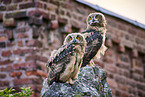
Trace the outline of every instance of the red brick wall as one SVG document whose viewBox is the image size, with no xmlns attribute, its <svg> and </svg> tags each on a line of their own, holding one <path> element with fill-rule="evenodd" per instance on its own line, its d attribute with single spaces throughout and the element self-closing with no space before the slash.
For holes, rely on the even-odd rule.
<svg viewBox="0 0 145 97">
<path fill-rule="evenodd" d="M 65 36 L 69 33 L 77 31 L 84 31 L 86 28 L 86 19 L 87 15 L 91 12 L 96 12 L 96 10 L 89 8 L 89 7 L 71 0 L 37 0 L 0 0 L 0 7 L 0 89 L 8 87 L 15 87 L 18 91 L 20 86 L 31 86 L 35 92 L 32 96 L 40 96 L 39 92 L 40 94 L 43 79 L 47 77 L 46 69 L 45 68 L 45 64 L 49 58 L 51 51 L 61 46 Z M 141 97 L 145 96 L 145 68 L 145 30 L 135 26 L 122 20 L 110 16 L 105 14 L 107 22 L 107 33 L 106 44 L 108 47 L 108 49 L 103 57 L 99 60 L 94 60 L 96 64 L 98 64 L 107 72 L 108 76 L 108 81 L 111 88 L 114 96 L 127 97 L 131 96 L 136 97 Z"/>
</svg>

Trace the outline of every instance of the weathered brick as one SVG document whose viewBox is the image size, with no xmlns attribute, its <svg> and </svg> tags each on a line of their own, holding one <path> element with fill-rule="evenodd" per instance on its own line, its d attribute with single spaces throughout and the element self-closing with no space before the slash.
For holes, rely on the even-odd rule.
<svg viewBox="0 0 145 97">
<path fill-rule="evenodd" d="M 33 38 L 38 38 L 40 33 L 39 28 L 35 26 L 33 26 Z"/>
<path fill-rule="evenodd" d="M 4 14 L 0 13 L 0 21 L 4 20 L 3 19 L 3 15 Z"/>
<path fill-rule="evenodd" d="M 30 29 L 30 27 L 26 26 L 24 27 L 23 27 L 16 29 L 16 32 L 19 33 L 24 33 L 29 31 Z"/>
<path fill-rule="evenodd" d="M 108 19 L 107 24 L 113 26 L 111 27 L 116 27 L 117 26 L 116 22 L 112 21 L 113 20 L 109 20 Z"/>
<path fill-rule="evenodd" d="M 112 80 L 114 77 L 114 75 L 112 73 L 108 72 L 107 73 L 107 77 L 111 78 Z"/>
<path fill-rule="evenodd" d="M 12 71 L 12 66 L 8 66 L 6 67 L 0 67 L 0 71 L 3 72 L 8 72 Z"/>
<path fill-rule="evenodd" d="M 35 92 L 30 96 L 33 97 L 40 97 L 40 93 L 35 93 Z"/>
<path fill-rule="evenodd" d="M 11 30 L 4 30 L 4 34 L 5 32 L 8 36 L 8 39 L 12 39 L 13 37 L 13 31 Z"/>
<path fill-rule="evenodd" d="M 121 53 L 125 53 L 125 48 L 123 44 L 120 44 L 118 47 L 118 51 Z"/>
<path fill-rule="evenodd" d="M 3 3 L 6 4 L 10 4 L 11 2 L 11 0 L 3 0 Z"/>
<path fill-rule="evenodd" d="M 14 3 L 22 2 L 22 0 L 13 0 Z"/>
<path fill-rule="evenodd" d="M 113 50 L 109 49 L 107 49 L 104 56 L 113 56 Z"/>
<path fill-rule="evenodd" d="M 2 60 L 4 61 L 0 60 L 0 65 L 7 65 L 12 63 L 14 61 L 12 61 L 8 59 L 6 60 Z"/>
<path fill-rule="evenodd" d="M 137 67 L 142 68 L 143 67 L 142 63 L 143 64 L 140 60 L 134 59 L 132 61 L 133 66 L 136 66 L 133 68 Z"/>
<path fill-rule="evenodd" d="M 7 80 L 3 81 L 0 81 L 0 87 L 8 87 L 9 85 L 9 81 Z"/>
<path fill-rule="evenodd" d="M 48 25 L 49 30 L 50 29 L 54 29 L 58 28 L 58 21 L 56 20 L 51 21 Z"/>
<path fill-rule="evenodd" d="M 12 77 L 16 77 L 20 78 L 20 77 L 22 74 L 22 72 L 10 72 L 10 76 Z"/>
<path fill-rule="evenodd" d="M 8 57 L 12 55 L 12 53 L 9 49 L 8 51 L 3 51 L 2 54 L 3 57 Z"/>
<path fill-rule="evenodd" d="M 33 91 L 37 92 L 41 92 L 42 86 L 40 85 L 33 85 L 32 84 L 31 89 L 33 89 Z"/>
<path fill-rule="evenodd" d="M 18 27 L 21 27 L 26 25 L 26 21 L 19 21 L 17 24 Z"/>
<path fill-rule="evenodd" d="M 118 28 L 121 30 L 125 30 L 123 31 L 127 30 L 126 26 L 122 24 L 118 24 Z"/>
<path fill-rule="evenodd" d="M 42 15 L 42 11 L 38 10 L 33 10 L 31 11 L 27 14 L 31 17 L 33 16 L 40 17 Z"/>
<path fill-rule="evenodd" d="M 126 84 L 118 84 L 118 88 L 124 91 L 127 91 L 128 88 Z M 123 97 L 124 97 L 124 96 L 123 95 Z"/>
<path fill-rule="evenodd" d="M 42 77 L 46 77 L 45 78 L 47 77 L 47 73 L 44 72 L 40 70 L 36 70 L 32 71 L 27 71 L 25 72 L 27 76 L 34 75 Z"/>
<path fill-rule="evenodd" d="M 123 91 L 122 96 L 123 97 L 129 97 L 129 93 L 124 93 Z"/>
<path fill-rule="evenodd" d="M 20 9 L 24 9 L 28 8 L 35 7 L 36 3 L 34 2 L 29 2 L 31 3 L 20 4 L 19 7 Z"/>
<path fill-rule="evenodd" d="M 15 27 L 16 25 L 16 24 L 13 18 L 8 18 L 10 19 L 5 19 L 3 22 L 3 26 L 6 27 Z"/>
<path fill-rule="evenodd" d="M 0 42 L 3 42 L 8 40 L 8 37 L 5 35 L 1 35 L 0 38 Z"/>
<path fill-rule="evenodd" d="M 56 5 L 59 5 L 59 1 L 55 0 L 50 0 L 50 3 L 52 3 Z"/>
<path fill-rule="evenodd" d="M 32 60 L 38 60 L 43 62 L 47 62 L 48 60 L 48 58 L 38 55 L 30 55 L 28 56 L 27 56 L 25 60 L 27 61 Z"/>
<path fill-rule="evenodd" d="M 107 80 L 109 84 L 110 87 L 117 88 L 118 86 L 116 82 L 116 81 L 113 80 L 108 78 Z"/>
<path fill-rule="evenodd" d="M 129 63 L 129 56 L 124 54 L 118 54 L 117 59 L 117 63 Z"/>
<path fill-rule="evenodd" d="M 14 85 L 20 85 L 33 84 L 41 84 L 42 82 L 43 81 L 38 78 L 24 78 L 22 79 L 14 79 Z"/>
<path fill-rule="evenodd" d="M 117 97 L 121 97 L 121 92 L 117 90 L 115 92 L 115 96 Z"/>
<path fill-rule="evenodd" d="M 114 37 L 113 39 L 112 37 L 112 41 L 117 44 L 120 44 L 121 40 L 118 38 Z"/>
<path fill-rule="evenodd" d="M 142 34 L 141 32 L 137 32 L 137 36 L 138 36 L 143 39 L 145 39 L 145 35 L 142 31 Z"/>
<path fill-rule="evenodd" d="M 117 75 L 114 77 L 117 83 L 125 84 L 126 83 L 126 79 L 124 77 Z"/>
<path fill-rule="evenodd" d="M 23 47 L 23 41 L 18 41 L 18 45 L 19 47 Z"/>
<path fill-rule="evenodd" d="M 113 45 L 111 39 L 107 39 L 105 43 L 106 46 L 111 48 Z"/>
<path fill-rule="evenodd" d="M 27 46 L 34 47 L 42 47 L 42 42 L 41 42 L 38 40 L 28 40 L 26 43 Z"/>
<path fill-rule="evenodd" d="M 5 48 L 6 47 L 6 43 L 4 42 L 0 42 L 0 48 Z"/>
<path fill-rule="evenodd" d="M 144 97 L 145 95 L 144 91 L 138 90 L 138 96 L 140 97 Z"/>
<path fill-rule="evenodd" d="M 72 26 L 77 29 L 80 29 L 80 24 L 77 22 L 72 20 L 71 23 Z"/>
<path fill-rule="evenodd" d="M 13 51 L 13 53 L 17 55 L 23 55 L 29 53 L 33 54 L 34 53 L 38 51 L 38 49 L 30 49 L 32 48 L 25 49 L 21 49 L 19 48 Z"/>
<path fill-rule="evenodd" d="M 15 45 L 15 42 L 7 42 L 6 46 L 7 44 L 7 47 L 11 47 Z"/>
<path fill-rule="evenodd" d="M 137 31 L 136 33 L 136 29 L 132 28 L 129 28 L 128 31 L 130 34 L 136 35 Z"/>
<path fill-rule="evenodd" d="M 63 24 L 67 24 L 68 20 L 64 18 L 59 17 L 58 20 L 59 23 Z"/>
<path fill-rule="evenodd" d="M 0 74 L 0 79 L 2 79 L 6 78 L 6 74 Z"/>
<path fill-rule="evenodd" d="M 25 69 L 31 70 L 35 70 L 36 68 L 36 64 L 33 62 L 29 62 L 27 63 L 26 61 L 25 63 L 15 64 L 13 65 L 13 69 L 16 70 L 21 70 L 19 69 L 27 70 Z"/>
<path fill-rule="evenodd" d="M 6 11 L 6 6 L 0 6 L 0 11 Z"/>
<path fill-rule="evenodd" d="M 16 4 L 14 5 L 9 5 L 7 8 L 8 11 L 16 10 L 17 9 L 17 5 Z"/>
<path fill-rule="evenodd" d="M 113 64 L 113 62 L 114 62 L 112 58 L 106 57 L 104 57 L 104 61 L 107 63 Z"/>
<path fill-rule="evenodd" d="M 26 18 L 27 17 L 26 12 L 27 11 L 19 11 L 21 12 L 17 12 L 14 16 L 14 18 L 18 19 L 22 18 Z"/>
<path fill-rule="evenodd" d="M 37 8 L 43 8 L 43 4 L 40 2 L 36 2 L 35 5 Z"/>
<path fill-rule="evenodd" d="M 24 38 L 28 38 L 28 33 L 18 33 L 17 38 L 21 38 L 20 39 Z"/>
<path fill-rule="evenodd" d="M 42 19 L 35 17 L 30 17 L 29 22 L 29 24 L 40 25 L 42 24 Z"/>
<path fill-rule="evenodd" d="M 26 12 L 27 11 L 16 11 L 18 12 L 7 13 L 5 17 L 8 18 L 16 18 L 17 19 L 22 18 L 26 18 L 27 17 Z"/>
<path fill-rule="evenodd" d="M 141 83 L 137 83 L 137 88 L 141 90 L 145 91 L 145 85 Z"/>
<path fill-rule="evenodd" d="M 117 73 L 117 68 L 116 67 L 111 65 L 108 65 L 104 67 L 109 71 L 113 73 Z"/>
</svg>

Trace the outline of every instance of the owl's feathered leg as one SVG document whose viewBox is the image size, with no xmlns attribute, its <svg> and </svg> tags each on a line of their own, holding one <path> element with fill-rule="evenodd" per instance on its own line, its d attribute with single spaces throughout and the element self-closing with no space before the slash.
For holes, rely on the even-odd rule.
<svg viewBox="0 0 145 97">
<path fill-rule="evenodd" d="M 95 67 L 95 62 L 94 64 L 93 60 L 91 60 L 88 65 L 89 66 Z"/>
<path fill-rule="evenodd" d="M 75 81 L 70 78 L 69 79 L 67 82 L 70 84 L 74 84 Z"/>
</svg>

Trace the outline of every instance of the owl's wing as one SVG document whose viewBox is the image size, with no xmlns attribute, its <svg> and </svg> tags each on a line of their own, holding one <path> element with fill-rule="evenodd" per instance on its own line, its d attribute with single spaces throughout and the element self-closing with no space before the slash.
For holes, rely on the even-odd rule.
<svg viewBox="0 0 145 97">
<path fill-rule="evenodd" d="M 94 58 L 97 53 L 101 47 L 103 42 L 103 35 L 102 37 L 101 32 L 93 30 L 91 30 L 85 33 L 89 33 L 89 35 L 85 37 L 87 38 L 85 38 L 87 42 L 87 45 L 85 49 L 85 53 L 83 57 L 83 60 L 82 67 L 86 66 L 91 60 L 93 58 Z M 90 33 L 91 33 L 93 32 L 93 33 L 91 36 Z"/>
<path fill-rule="evenodd" d="M 54 52 L 52 55 L 50 60 L 47 64 L 47 68 L 49 68 L 48 84 L 50 85 L 51 84 L 55 81 L 57 82 L 59 79 L 60 74 L 64 71 L 65 67 L 65 64 L 69 62 L 70 61 L 70 57 L 68 57 L 68 56 L 73 54 L 74 50 L 74 46 L 71 44 L 66 44 L 68 45 L 64 45 L 57 50 L 55 51 Z"/>
</svg>

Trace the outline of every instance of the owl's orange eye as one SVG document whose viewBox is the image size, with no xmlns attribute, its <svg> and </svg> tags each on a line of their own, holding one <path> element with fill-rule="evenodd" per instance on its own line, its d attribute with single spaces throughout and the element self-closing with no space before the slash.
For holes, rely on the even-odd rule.
<svg viewBox="0 0 145 97">
<path fill-rule="evenodd" d="M 81 38 L 77 37 L 75 38 L 78 40 Z"/>
<path fill-rule="evenodd" d="M 88 20 L 91 20 L 91 17 L 89 17 Z"/>
<path fill-rule="evenodd" d="M 70 37 L 69 39 L 71 42 L 72 38 L 72 37 Z"/>
<path fill-rule="evenodd" d="M 95 19 L 98 19 L 100 17 L 96 16 Z"/>
</svg>

